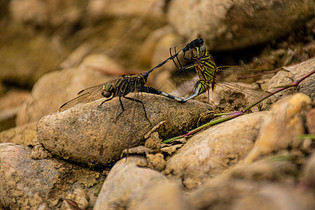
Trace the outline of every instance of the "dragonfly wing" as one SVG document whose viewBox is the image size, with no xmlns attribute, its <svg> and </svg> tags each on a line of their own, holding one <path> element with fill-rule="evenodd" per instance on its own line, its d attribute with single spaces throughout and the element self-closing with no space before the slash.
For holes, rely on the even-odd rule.
<svg viewBox="0 0 315 210">
<path fill-rule="evenodd" d="M 102 93 L 103 89 L 103 84 L 95 86 L 94 86 L 80 91 L 77 97 L 69 101 L 64 104 L 59 108 L 59 112 L 65 111 L 65 110 L 70 108 L 80 103 L 86 103 L 94 101 L 103 97 Z"/>
<path fill-rule="evenodd" d="M 246 65 L 241 65 L 239 66 L 220 66 L 218 67 L 217 78 L 218 81 L 239 82 L 248 83 L 252 83 L 265 78 L 265 77 L 269 77 L 274 76 L 272 75 L 281 69 L 260 69 L 250 68 L 250 66 Z"/>
</svg>

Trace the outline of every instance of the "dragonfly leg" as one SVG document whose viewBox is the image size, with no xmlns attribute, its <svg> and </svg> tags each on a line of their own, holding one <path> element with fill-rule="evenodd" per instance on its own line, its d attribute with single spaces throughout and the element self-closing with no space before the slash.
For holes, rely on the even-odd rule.
<svg viewBox="0 0 315 210">
<path fill-rule="evenodd" d="M 112 100 L 114 97 L 112 97 L 110 98 L 105 100 L 97 107 L 102 107 L 103 104 L 108 101 Z"/>
<path fill-rule="evenodd" d="M 162 95 L 171 99 L 181 102 L 185 102 L 184 99 L 182 99 L 180 98 L 169 94 L 153 88 L 152 87 L 144 86 L 141 91 L 141 92 L 145 92 L 158 95 Z"/>
<path fill-rule="evenodd" d="M 119 98 L 119 100 L 122 110 L 116 117 L 117 118 L 113 121 L 116 122 L 119 117 L 125 110 L 123 104 L 121 100 L 121 96 L 117 97 Z"/>
<path fill-rule="evenodd" d="M 178 56 L 175 56 L 177 54 L 176 51 L 176 47 L 174 47 L 174 55 L 172 53 L 172 48 L 170 48 L 170 55 L 172 59 L 172 60 L 175 65 L 177 69 L 182 69 L 182 66 L 179 60 Z M 177 62 L 176 64 L 175 59 L 176 57 Z"/>
<path fill-rule="evenodd" d="M 132 98 L 124 96 L 123 97 L 129 100 L 130 100 L 140 103 L 142 105 L 144 112 L 146 120 L 147 119 L 151 126 L 152 126 L 152 124 L 148 117 L 147 116 L 145 107 L 142 101 L 137 99 Z M 118 117 L 122 112 L 117 116 Z"/>
<path fill-rule="evenodd" d="M 206 91 L 202 91 L 202 85 L 201 81 L 198 81 L 195 86 L 193 94 L 188 97 L 185 99 L 184 98 L 184 102 L 185 102 L 195 97 L 204 92 Z"/>
</svg>

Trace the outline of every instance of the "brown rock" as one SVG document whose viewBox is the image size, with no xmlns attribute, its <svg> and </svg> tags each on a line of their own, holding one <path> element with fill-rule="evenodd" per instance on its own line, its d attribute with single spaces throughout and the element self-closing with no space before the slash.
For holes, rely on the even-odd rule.
<svg viewBox="0 0 315 210">
<path fill-rule="evenodd" d="M 114 0 L 109 1 L 105 1 L 91 0 L 88 5 L 88 15 L 95 18 L 96 17 L 109 16 L 120 17 L 140 17 L 145 16 L 148 18 L 160 18 L 164 17 L 164 11 L 165 2 L 161 0 L 149 1 L 141 0 L 139 1 L 125 0 L 121 2 L 118 2 Z M 122 8 L 122 4 L 124 5 Z"/>
<path fill-rule="evenodd" d="M 262 187 L 256 192 L 242 199 L 236 203 L 233 209 L 238 210 L 251 210 L 249 209 L 268 210 L 309 210 L 314 209 L 315 204 L 313 195 L 310 193 L 303 193 L 295 190 L 291 187 L 285 187 L 280 185 L 272 184 L 266 185 Z"/>
<path fill-rule="evenodd" d="M 210 49 L 223 50 L 242 48 L 263 43 L 280 37 L 295 29 L 301 23 L 311 17 L 314 13 L 314 0 L 298 1 L 293 0 L 285 1 L 276 0 L 268 1 L 259 0 L 249 1 L 223 0 L 214 0 L 210 1 L 204 0 L 197 2 L 193 0 L 173 0 L 169 6 L 168 19 L 181 36 L 193 39 L 199 35 L 205 39 Z"/>
<path fill-rule="evenodd" d="M 174 175 L 181 178 L 187 188 L 191 188 L 204 182 L 204 180 L 222 173 L 226 169 L 235 164 L 246 156 L 253 146 L 261 124 L 266 113 L 262 112 L 261 113 L 249 114 L 238 118 L 212 127 L 194 136 L 178 151 L 176 155 L 169 159 L 164 173 Z"/>
<path fill-rule="evenodd" d="M 0 208 L 26 208 L 35 207 L 40 205 L 53 187 L 54 184 L 60 175 L 60 173 L 57 169 L 57 164 L 50 160 L 35 161 L 30 159 L 30 152 L 27 148 L 7 143 L 8 144 L 0 144 L 0 158 L 1 162 L 0 175 L 0 192 L 2 199 L 0 199 Z"/>
<path fill-rule="evenodd" d="M 181 188 L 181 186 L 177 183 L 176 182 L 164 181 L 153 187 L 146 194 L 146 195 L 145 199 L 136 204 L 130 209 L 135 210 L 159 210 L 163 209 L 168 210 L 192 210 L 194 209 L 188 201 L 184 193 Z"/>
<path fill-rule="evenodd" d="M 296 148 L 300 145 L 302 141 L 296 138 L 296 137 L 305 133 L 304 127 L 303 118 L 310 109 L 311 107 L 311 101 L 309 97 L 301 93 L 297 93 L 297 94 L 284 98 L 273 105 L 269 113 L 265 119 L 254 147 L 251 152 L 247 156 L 245 161 L 248 163 L 256 159 L 261 155 L 267 154 L 271 152 L 280 150 L 285 149 L 289 146 Z"/>
<path fill-rule="evenodd" d="M 267 90 L 271 92 L 272 91 L 276 89 L 277 87 L 287 85 L 302 78 L 303 77 L 307 74 L 314 70 L 315 62 L 315 58 L 311 58 L 311 59 L 305 61 L 301 63 L 285 67 L 283 67 L 284 70 L 279 71 L 276 75 L 269 80 L 268 81 L 267 86 Z M 295 89 L 294 88 L 288 89 L 270 97 L 265 103 L 273 103 L 283 97 L 294 93 L 297 91 L 305 94 L 310 97 L 311 97 L 312 100 L 315 99 L 315 74 L 313 74 L 313 75 L 307 78 Z"/>
<path fill-rule="evenodd" d="M 36 140 L 36 133 L 37 123 L 35 122 L 27 124 L 21 126 L 9 129 L 4 131 L 0 133 L 0 143 L 6 143 L 4 142 L 10 143 L 26 145 L 26 146 L 31 145 L 35 145 L 37 141 Z"/>
<path fill-rule="evenodd" d="M 0 146 L 0 195 L 1 193 L 0 206 L 1 209 L 40 209 L 42 206 L 50 209 L 55 209 L 60 206 L 59 202 L 62 197 L 71 199 L 78 203 L 80 208 L 92 207 L 96 199 L 96 195 L 104 178 L 99 172 L 89 170 L 70 164 L 58 161 L 54 159 L 47 159 L 35 160 L 31 158 L 31 151 L 28 147 L 16 145 L 9 143 L 2 143 Z"/>
<path fill-rule="evenodd" d="M 210 179 L 202 185 L 197 189 L 188 195 L 188 200 L 191 204 L 194 209 L 227 209 L 225 210 L 231 209 L 235 201 L 245 196 L 254 192 L 258 189 L 259 184 L 251 181 L 239 179 L 234 179 L 228 176 L 221 175 L 214 178 Z"/>
<path fill-rule="evenodd" d="M 24 91 L 12 90 L 8 92 L 5 95 L 0 98 L 0 131 L 15 127 L 16 116 L 19 109 L 22 104 L 30 95 L 29 91 Z"/>
<path fill-rule="evenodd" d="M 91 165 L 107 165 L 116 162 L 119 158 L 123 150 L 129 147 L 133 147 L 138 146 L 144 143 L 144 135 L 151 130 L 150 121 L 153 126 L 164 120 L 167 120 L 159 129 L 159 133 L 161 137 L 168 137 L 180 134 L 190 129 L 195 125 L 200 113 L 210 110 L 208 105 L 197 101 L 190 101 L 183 104 L 165 97 L 149 94 L 130 93 L 127 97 L 137 98 L 143 102 L 145 107 L 148 119 L 145 118 L 143 109 L 141 104 L 122 98 L 122 102 L 125 110 L 117 119 L 117 115 L 121 112 L 121 106 L 117 97 L 110 101 L 105 103 L 100 108 L 99 106 L 105 99 L 101 99 L 90 103 L 78 105 L 63 112 L 46 116 L 39 121 L 38 126 L 37 139 L 48 150 L 53 154 L 63 158 Z"/>
<path fill-rule="evenodd" d="M 56 71 L 45 75 L 38 80 L 33 89 L 30 97 L 19 111 L 17 118 L 17 125 L 21 125 L 38 120 L 44 116 L 51 113 L 57 112 L 60 106 L 68 100 L 75 97 L 79 91 L 87 87 L 104 83 L 110 78 L 103 75 L 99 72 L 92 69 L 90 67 L 99 68 L 106 67 L 106 62 L 111 67 L 116 68 L 119 64 L 113 64 L 113 61 L 104 56 L 91 55 L 85 59 L 79 67 L 60 71 Z"/>
<path fill-rule="evenodd" d="M 123 159 L 116 163 L 114 167 L 111 170 L 104 183 L 94 207 L 95 210 L 102 209 L 110 209 L 129 208 L 133 206 L 136 202 L 144 198 L 150 188 L 158 184 L 167 180 L 165 176 L 152 169 L 138 167 L 136 163 L 141 160 L 144 160 L 144 158 L 135 156 L 131 156 L 126 159 Z"/>
<path fill-rule="evenodd" d="M 308 131 L 309 133 L 315 135 L 315 109 L 313 109 L 307 114 L 306 119 Z"/>
<path fill-rule="evenodd" d="M 0 42 L 0 63 L 2 63 L 0 74 L 0 81 L 9 81 L 10 83 L 22 86 L 33 86 L 36 81 L 44 74 L 53 70 L 56 69 L 58 64 L 64 55 L 64 53 L 57 50 L 51 43 L 51 39 L 40 33 L 29 32 L 29 28 L 22 26 L 19 24 L 7 23 L 5 27 L 1 27 L 2 36 Z"/>
</svg>

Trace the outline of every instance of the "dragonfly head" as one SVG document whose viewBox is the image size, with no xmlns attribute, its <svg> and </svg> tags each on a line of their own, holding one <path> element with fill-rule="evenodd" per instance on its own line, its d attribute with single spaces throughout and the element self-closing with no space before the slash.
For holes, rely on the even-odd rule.
<svg viewBox="0 0 315 210">
<path fill-rule="evenodd" d="M 108 97 L 112 96 L 113 92 L 113 86 L 114 85 L 105 83 L 103 86 L 103 88 L 102 95 L 106 98 L 110 98 Z"/>
<path fill-rule="evenodd" d="M 202 45 L 195 47 L 190 50 L 190 57 L 193 58 L 199 58 L 205 56 L 207 54 L 206 47 L 203 43 Z"/>
</svg>

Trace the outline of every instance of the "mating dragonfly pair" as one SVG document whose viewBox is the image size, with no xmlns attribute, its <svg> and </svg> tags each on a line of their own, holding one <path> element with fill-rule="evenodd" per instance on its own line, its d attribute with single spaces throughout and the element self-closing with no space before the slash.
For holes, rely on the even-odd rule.
<svg viewBox="0 0 315 210">
<path fill-rule="evenodd" d="M 63 111 L 77 104 L 89 102 L 93 95 L 98 95 L 107 98 L 98 106 L 100 106 L 118 96 L 122 111 L 116 116 L 116 119 L 125 111 L 121 98 L 123 98 L 137 102 L 142 105 L 146 119 L 151 123 L 146 114 L 145 106 L 141 100 L 125 96 L 131 92 L 143 92 L 160 95 L 173 99 L 180 102 L 185 102 L 205 92 L 210 89 L 214 90 L 216 86 L 216 73 L 220 70 L 224 69 L 226 67 L 217 67 L 212 57 L 206 49 L 203 39 L 196 39 L 187 44 L 184 48 L 177 52 L 174 47 L 175 52 L 172 56 L 172 47 L 170 50 L 170 57 L 165 60 L 150 70 L 138 75 L 132 74 L 122 75 L 105 83 L 85 89 L 79 92 L 77 97 L 67 102 L 60 107 L 59 111 Z M 162 66 L 171 59 L 179 70 L 195 69 L 199 78 L 199 79 L 195 85 L 193 93 L 191 95 L 184 99 L 171 95 L 167 93 L 145 85 L 148 80 L 149 74 L 156 69 Z M 183 54 L 183 58 L 192 62 L 192 64 L 187 66 L 182 66 L 178 58 L 180 54 Z M 189 55 L 186 57 L 187 51 Z M 176 58 L 177 64 L 175 61 Z"/>
</svg>

